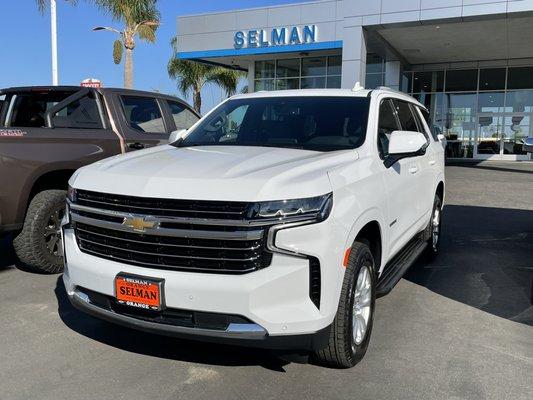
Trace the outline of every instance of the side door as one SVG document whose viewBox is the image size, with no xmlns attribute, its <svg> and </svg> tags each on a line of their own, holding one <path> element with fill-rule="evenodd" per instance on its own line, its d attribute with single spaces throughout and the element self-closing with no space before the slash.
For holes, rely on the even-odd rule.
<svg viewBox="0 0 533 400">
<path fill-rule="evenodd" d="M 427 222 L 428 222 L 433 208 L 434 198 L 437 184 L 443 173 L 444 169 L 444 148 L 438 138 L 436 133 L 431 132 L 425 116 L 429 117 L 426 110 L 422 109 L 418 106 L 411 104 L 411 107 L 415 115 L 419 129 L 426 137 L 428 141 L 428 145 L 424 159 L 423 166 L 423 183 L 425 194 L 425 200 L 424 209 Z"/>
<path fill-rule="evenodd" d="M 405 158 L 399 160 L 387 168 L 384 162 L 381 163 L 382 174 L 387 192 L 388 210 L 388 223 L 390 242 L 389 258 L 395 254 L 412 238 L 414 226 L 417 220 L 416 199 L 416 189 L 419 185 L 418 175 L 414 169 L 418 163 L 411 158 Z M 397 110 L 391 98 L 385 98 L 380 100 L 377 139 L 377 150 L 382 161 L 388 157 L 388 148 L 390 137 L 393 131 L 402 130 Z"/>
<path fill-rule="evenodd" d="M 110 94 L 113 111 L 113 119 L 118 130 L 125 140 L 125 151 L 138 150 L 166 143 L 170 133 L 173 129 L 173 124 L 170 118 L 166 112 L 166 106 L 161 99 L 155 96 L 139 93 L 123 91 L 118 91 Z"/>
<path fill-rule="evenodd" d="M 429 140 L 428 136 L 424 130 L 420 128 L 418 118 L 409 102 L 397 99 L 392 99 L 403 131 L 422 131 L 426 139 L 427 144 L 424 153 L 421 155 L 407 158 L 409 166 L 408 169 L 414 178 L 411 186 L 412 192 L 411 191 L 412 206 L 415 210 L 414 228 L 418 229 L 421 225 L 425 225 L 426 210 L 428 201 L 427 197 L 428 185 L 431 185 L 430 171 L 428 167 L 428 157 L 427 146 L 429 146 Z"/>
</svg>

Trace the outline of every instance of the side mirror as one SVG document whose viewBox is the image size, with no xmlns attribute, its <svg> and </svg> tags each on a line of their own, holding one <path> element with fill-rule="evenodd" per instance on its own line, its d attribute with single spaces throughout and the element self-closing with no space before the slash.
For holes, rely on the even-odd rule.
<svg viewBox="0 0 533 400">
<path fill-rule="evenodd" d="M 392 131 L 389 141 L 389 146 L 388 155 L 384 161 L 385 166 L 388 168 L 401 159 L 415 156 L 423 154 L 427 146 L 427 140 L 425 135 L 421 132 L 409 131 Z"/>
<path fill-rule="evenodd" d="M 169 137 L 169 144 L 173 143 L 185 137 L 186 135 L 187 130 L 185 129 L 179 129 L 179 130 L 172 131 Z"/>
<path fill-rule="evenodd" d="M 390 138 L 389 143 L 389 155 L 397 156 L 398 155 L 412 156 L 422 150 L 427 144 L 427 140 L 423 133 L 411 131 L 393 131 Z"/>
<path fill-rule="evenodd" d="M 533 153 L 533 137 L 529 137 L 525 139 L 523 145 L 523 151 L 530 153 Z"/>
</svg>

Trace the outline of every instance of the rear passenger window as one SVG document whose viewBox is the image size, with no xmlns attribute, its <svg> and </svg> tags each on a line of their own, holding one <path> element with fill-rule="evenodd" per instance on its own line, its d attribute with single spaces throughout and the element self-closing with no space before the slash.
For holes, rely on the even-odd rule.
<svg viewBox="0 0 533 400">
<path fill-rule="evenodd" d="M 408 103 L 400 100 L 395 99 L 394 102 L 396 109 L 402 128 L 402 130 L 407 131 L 418 131 L 418 127 L 414 116 Z"/>
<path fill-rule="evenodd" d="M 154 98 L 138 96 L 121 96 L 125 117 L 130 127 L 138 131 L 148 133 L 165 133 L 166 131 L 161 111 L 157 102 Z"/>
<path fill-rule="evenodd" d="M 190 128 L 193 124 L 197 122 L 199 118 L 191 111 L 185 106 L 179 102 L 167 100 L 168 105 L 169 105 L 176 128 L 177 129 L 186 129 Z"/>
<path fill-rule="evenodd" d="M 389 99 L 388 99 L 381 102 L 379 113 L 378 130 L 378 150 L 381 158 L 385 158 L 388 154 L 389 142 L 391 133 L 397 130 L 401 130 L 391 102 Z"/>
</svg>

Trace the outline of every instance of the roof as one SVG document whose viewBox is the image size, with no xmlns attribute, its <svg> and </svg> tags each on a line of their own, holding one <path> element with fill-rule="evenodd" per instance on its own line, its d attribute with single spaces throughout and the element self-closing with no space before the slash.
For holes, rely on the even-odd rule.
<svg viewBox="0 0 533 400">
<path fill-rule="evenodd" d="M 383 93 L 412 102 L 425 109 L 425 106 L 420 103 L 411 96 L 402 92 L 383 87 L 375 89 L 366 89 L 362 88 L 357 90 L 347 89 L 302 89 L 288 90 L 266 91 L 261 91 L 244 94 L 238 94 L 231 97 L 232 99 L 255 98 L 284 97 L 321 97 L 367 97 L 370 95 L 374 96 Z"/>
</svg>

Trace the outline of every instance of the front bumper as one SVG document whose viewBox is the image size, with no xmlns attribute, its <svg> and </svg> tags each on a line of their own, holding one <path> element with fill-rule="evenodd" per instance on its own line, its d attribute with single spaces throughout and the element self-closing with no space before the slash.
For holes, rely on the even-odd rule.
<svg viewBox="0 0 533 400">
<path fill-rule="evenodd" d="M 329 332 L 329 326 L 333 320 L 338 302 L 337 285 L 343 271 L 337 266 L 332 270 L 327 255 L 337 249 L 325 239 L 329 236 L 320 230 L 330 229 L 325 223 L 299 228 L 298 236 L 309 248 L 306 254 L 322 257 L 321 262 L 323 291 L 320 309 L 309 298 L 309 263 L 308 259 L 282 254 L 274 254 L 270 267 L 242 275 L 228 275 L 154 269 L 104 259 L 82 252 L 79 248 L 73 231 L 68 225 L 64 226 L 63 235 L 66 261 L 64 279 L 66 290 L 74 306 L 92 315 L 134 328 L 167 335 L 272 348 L 314 349 L 326 345 Z M 250 321 L 250 326 L 232 326 L 223 331 L 215 331 L 142 321 L 96 306 L 79 295 L 78 289 L 87 289 L 114 298 L 115 294 L 114 280 L 118 273 L 128 273 L 147 277 L 164 279 L 164 295 L 166 308 L 238 315 Z M 289 232 L 297 229 L 278 232 L 278 237 L 291 244 L 287 248 L 303 248 L 302 244 L 290 238 Z M 333 274 L 324 273 L 329 269 Z"/>
<path fill-rule="evenodd" d="M 224 330 L 195 328 L 150 322 L 117 313 L 92 303 L 90 299 L 83 291 L 75 290 L 73 294 L 69 295 L 69 300 L 75 308 L 95 317 L 127 327 L 147 332 L 160 334 L 174 337 L 235 345 L 248 346 L 279 350 L 301 350 L 305 351 L 323 349 L 328 343 L 330 331 L 330 326 L 312 334 L 276 336 L 268 335 L 267 331 L 257 324 L 252 323 L 236 324 L 231 324 Z"/>
</svg>

